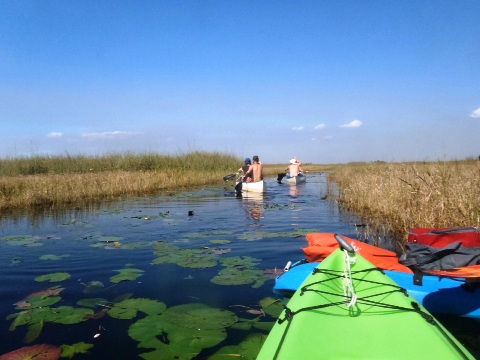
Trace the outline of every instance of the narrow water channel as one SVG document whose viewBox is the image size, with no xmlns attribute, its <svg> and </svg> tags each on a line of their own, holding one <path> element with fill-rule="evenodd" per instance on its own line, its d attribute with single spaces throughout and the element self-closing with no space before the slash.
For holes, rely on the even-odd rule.
<svg viewBox="0 0 480 360">
<path fill-rule="evenodd" d="M 356 238 L 355 223 L 362 222 L 353 215 L 340 212 L 336 204 L 325 199 L 327 192 L 327 180 L 325 174 L 310 174 L 306 183 L 296 186 L 278 184 L 274 178 L 267 179 L 267 194 L 246 198 L 236 197 L 231 183 L 177 194 L 125 199 L 88 209 L 36 215 L 4 216 L 1 221 L 0 244 L 0 355 L 27 346 L 49 344 L 58 347 L 75 359 L 174 359 L 180 350 L 182 359 L 215 359 L 219 352 L 246 353 L 245 358 L 254 358 L 257 340 L 268 333 L 268 327 L 275 318 L 275 304 L 269 309 L 268 302 L 276 302 L 272 290 L 275 277 L 287 262 L 303 258 L 302 247 L 306 246 L 305 234 L 311 232 L 333 232 Z M 441 321 L 473 352 L 479 353 L 480 330 L 476 320 L 441 316 Z"/>
</svg>

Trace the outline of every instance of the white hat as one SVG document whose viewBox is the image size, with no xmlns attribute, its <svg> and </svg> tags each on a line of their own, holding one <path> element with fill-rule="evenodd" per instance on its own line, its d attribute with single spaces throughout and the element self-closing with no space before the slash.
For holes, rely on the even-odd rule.
<svg viewBox="0 0 480 360">
<path fill-rule="evenodd" d="M 296 164 L 297 162 L 295 158 L 292 158 L 290 161 L 291 164 Z"/>
</svg>

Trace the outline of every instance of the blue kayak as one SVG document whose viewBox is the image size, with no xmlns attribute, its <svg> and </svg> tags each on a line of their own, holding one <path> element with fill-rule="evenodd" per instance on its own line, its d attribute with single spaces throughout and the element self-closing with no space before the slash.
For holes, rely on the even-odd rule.
<svg viewBox="0 0 480 360">
<path fill-rule="evenodd" d="M 458 279 L 442 277 L 431 275 L 423 275 L 422 280 L 422 285 L 414 285 L 414 274 L 385 270 L 383 271 L 429 311 L 433 313 L 446 314 L 450 314 L 474 318 L 480 318 L 480 287 L 470 287 L 466 286 L 464 279 Z M 294 293 L 319 264 L 315 262 L 312 263 L 301 261 L 292 266 L 275 280 L 274 292 L 285 297 L 291 297 Z"/>
</svg>

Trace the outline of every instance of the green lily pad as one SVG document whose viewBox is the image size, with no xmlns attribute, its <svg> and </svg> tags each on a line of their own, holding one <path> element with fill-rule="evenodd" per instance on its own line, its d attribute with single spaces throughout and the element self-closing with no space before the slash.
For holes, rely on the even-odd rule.
<svg viewBox="0 0 480 360">
<path fill-rule="evenodd" d="M 141 354 L 141 357 L 148 360 L 153 359 L 191 359 L 200 353 L 202 349 L 215 346 L 222 342 L 227 337 L 225 327 L 232 325 L 237 321 L 236 315 L 229 311 L 211 308 L 203 304 L 186 304 L 169 308 L 160 315 L 150 315 L 138 321 L 131 325 L 128 332 L 130 337 L 140 342 L 138 347 L 156 349 L 152 352 Z"/>
<path fill-rule="evenodd" d="M 27 300 L 20 302 L 22 303 L 17 303 L 17 308 L 24 309 L 45 307 L 53 305 L 61 300 L 61 296 L 36 295 L 38 296 L 32 296 L 27 299 Z"/>
<path fill-rule="evenodd" d="M 112 317 L 120 319 L 132 319 L 137 316 L 138 311 L 142 312 L 148 315 L 156 315 L 162 313 L 166 309 L 166 305 L 162 302 L 154 300 L 142 298 L 130 298 L 114 304 L 112 308 L 108 310 L 108 314 Z"/>
<path fill-rule="evenodd" d="M 284 306 L 282 302 L 278 299 L 272 298 L 273 297 L 268 297 L 261 300 L 260 301 L 260 305 L 261 305 L 264 312 L 276 318 L 278 318 L 283 310 L 284 310 Z"/>
<path fill-rule="evenodd" d="M 239 318 L 238 322 L 232 326 L 232 329 L 240 330 L 245 331 L 249 331 L 253 328 L 264 331 L 269 332 L 273 327 L 275 323 L 275 321 L 262 321 L 260 317 L 258 317 L 254 319 L 247 319 Z"/>
<path fill-rule="evenodd" d="M 258 288 L 262 286 L 266 281 L 270 279 L 269 277 L 264 275 L 262 270 L 258 269 L 253 269 L 249 268 L 245 269 L 233 267 L 228 267 L 219 271 L 218 275 L 214 276 L 211 280 L 211 282 L 220 285 L 245 285 L 253 283 L 252 288 Z"/>
<path fill-rule="evenodd" d="M 91 309 L 83 308 L 77 308 L 69 306 L 61 306 L 56 308 L 51 308 L 53 314 L 46 320 L 57 323 L 70 325 L 79 323 L 86 320 L 88 316 L 93 314 L 93 311 Z"/>
<path fill-rule="evenodd" d="M 216 240 L 210 240 L 210 243 L 214 244 L 218 244 L 220 245 L 224 244 L 228 244 L 232 242 L 229 240 L 224 240 L 218 239 Z"/>
<path fill-rule="evenodd" d="M 230 257 L 221 259 L 221 261 L 222 265 L 226 266 L 235 267 L 254 267 L 260 263 L 262 261 L 259 259 L 247 256 L 243 257 L 239 256 L 236 257 Z"/>
<path fill-rule="evenodd" d="M 156 258 L 151 262 L 154 264 L 167 264 L 165 263 L 175 264 L 182 267 L 189 268 L 210 268 L 216 266 L 217 262 L 215 254 L 207 253 L 203 250 L 199 249 L 191 249 L 169 248 L 172 250 L 164 253 L 163 252 Z"/>
<path fill-rule="evenodd" d="M 213 254 L 205 254 L 202 250 L 196 249 L 187 249 L 181 251 L 177 253 L 176 260 L 177 258 L 176 264 L 182 267 L 191 268 L 210 268 L 216 266 L 217 262 Z"/>
<path fill-rule="evenodd" d="M 67 254 L 61 255 L 48 254 L 40 256 L 40 260 L 50 260 L 55 261 L 60 260 L 66 257 L 67 257 L 71 256 Z"/>
<path fill-rule="evenodd" d="M 84 354 L 88 353 L 90 349 L 94 346 L 93 344 L 82 342 L 80 342 L 75 344 L 69 345 L 65 344 L 60 346 L 62 350 L 61 357 L 66 358 L 72 358 L 77 354 Z"/>
<path fill-rule="evenodd" d="M 96 307 L 109 304 L 109 301 L 103 298 L 86 298 L 77 301 L 76 304 L 83 307 L 92 308 L 96 308 Z"/>
<path fill-rule="evenodd" d="M 16 236 L 8 236 L 0 238 L 0 240 L 2 240 L 6 241 L 8 245 L 17 246 L 24 246 L 28 247 L 41 246 L 44 244 L 39 242 L 38 243 L 39 238 L 34 236 L 28 235 L 18 235 Z"/>
<path fill-rule="evenodd" d="M 154 244 L 154 251 L 155 255 L 161 255 L 170 253 L 180 249 L 179 247 L 172 244 L 168 242 L 163 241 L 159 241 L 155 243 Z"/>
<path fill-rule="evenodd" d="M 125 269 L 113 270 L 120 273 L 116 275 L 115 275 L 110 278 L 111 283 L 118 283 L 124 281 L 133 281 L 137 279 L 139 277 L 143 275 L 144 271 L 139 269 L 131 268 L 123 268 Z"/>
<path fill-rule="evenodd" d="M 40 282 L 48 281 L 51 282 L 58 282 L 63 281 L 70 278 L 72 276 L 68 273 L 64 272 L 58 272 L 56 273 L 52 273 L 39 276 L 35 278 L 35 281 Z"/>
<path fill-rule="evenodd" d="M 235 313 L 227 310 L 212 308 L 206 305 L 198 303 L 194 303 L 190 304 L 184 304 L 169 308 L 163 314 L 163 319 L 173 324 L 180 324 L 184 327 L 196 329 L 217 329 L 227 327 L 233 325 L 238 319 Z"/>
<path fill-rule="evenodd" d="M 255 360 L 262 346 L 266 339 L 267 335 L 265 334 L 258 334 L 254 333 L 247 336 L 242 342 L 237 345 L 233 345 L 225 346 L 220 349 L 214 354 L 207 359 L 212 360 L 223 360 L 231 358 L 239 358 L 247 360 Z"/>
<path fill-rule="evenodd" d="M 43 329 L 44 322 L 43 321 L 39 321 L 28 326 L 26 336 L 25 334 L 24 341 L 26 343 L 30 343 L 36 340 L 40 335 Z"/>
<path fill-rule="evenodd" d="M 96 293 L 104 289 L 104 283 L 100 281 L 91 281 L 86 284 L 82 284 L 86 287 L 81 291 L 85 294 L 91 294 Z"/>
</svg>

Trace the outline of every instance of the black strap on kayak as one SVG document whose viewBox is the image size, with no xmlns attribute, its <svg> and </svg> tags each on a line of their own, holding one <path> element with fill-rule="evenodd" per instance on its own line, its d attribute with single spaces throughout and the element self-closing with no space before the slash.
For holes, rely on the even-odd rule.
<svg viewBox="0 0 480 360">
<path fill-rule="evenodd" d="M 390 284 L 362 279 L 354 276 L 361 273 L 375 271 L 379 271 L 383 274 L 385 274 L 381 268 L 371 268 L 358 271 L 352 271 L 352 279 L 373 284 L 390 286 L 391 290 L 377 293 L 367 296 L 357 298 L 357 303 L 395 310 L 415 312 L 424 318 L 430 324 L 437 327 L 445 336 L 449 341 L 465 359 L 470 359 L 444 329 L 443 327 L 439 325 L 433 316 L 423 310 L 416 301 L 411 301 L 411 307 L 405 307 L 381 302 L 373 300 L 370 298 L 381 296 L 383 300 L 385 295 L 397 292 L 401 292 L 406 296 L 410 296 L 406 290 L 398 285 Z M 339 271 L 324 269 L 319 269 L 315 268 L 312 274 L 322 273 L 331 276 L 330 278 L 306 285 L 300 288 L 300 297 L 306 292 L 312 291 L 316 293 L 332 295 L 341 298 L 340 301 L 324 304 L 301 308 L 293 312 L 288 306 L 284 305 L 284 316 L 276 321 L 280 324 L 286 321 L 288 322 L 273 358 L 277 358 L 289 328 L 296 314 L 306 311 L 315 310 L 334 306 L 345 305 L 345 300 L 343 294 L 334 293 L 322 290 L 311 289 L 312 286 L 334 280 L 343 277 L 343 272 Z"/>
</svg>

